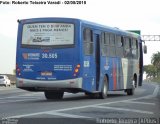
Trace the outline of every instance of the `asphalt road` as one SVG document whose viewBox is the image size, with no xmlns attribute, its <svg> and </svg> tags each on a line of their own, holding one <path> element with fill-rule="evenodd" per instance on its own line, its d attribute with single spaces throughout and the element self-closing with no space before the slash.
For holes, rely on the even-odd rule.
<svg viewBox="0 0 160 124">
<path fill-rule="evenodd" d="M 0 123 L 5 124 L 31 124 L 29 123 L 38 124 L 44 123 L 47 124 L 82 124 L 80 123 L 87 124 L 95 124 L 93 123 L 102 124 L 102 123 L 109 124 L 118 124 L 116 123 L 123 124 L 160 124 L 160 85 L 155 83 L 143 83 L 143 86 L 136 89 L 135 95 L 131 96 L 127 96 L 123 91 L 109 92 L 108 98 L 104 100 L 100 99 L 94 99 L 84 95 L 83 93 L 73 94 L 65 93 L 64 99 L 56 101 L 50 101 L 46 100 L 42 92 L 30 92 L 21 90 L 14 87 L 15 86 L 4 88 L 6 87 L 0 87 L 0 116 L 1 120 Z"/>
</svg>

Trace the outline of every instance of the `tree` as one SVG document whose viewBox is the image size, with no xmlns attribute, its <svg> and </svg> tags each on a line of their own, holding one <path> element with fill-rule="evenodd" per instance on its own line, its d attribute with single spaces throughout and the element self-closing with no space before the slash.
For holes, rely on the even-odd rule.
<svg viewBox="0 0 160 124">
<path fill-rule="evenodd" d="M 157 75 L 157 68 L 153 65 L 145 65 L 144 68 L 145 73 L 146 71 L 147 77 L 150 77 L 148 78 L 154 77 L 154 79 Z"/>
<path fill-rule="evenodd" d="M 151 62 L 157 69 L 157 75 L 159 78 L 160 74 L 159 76 L 160 72 L 160 52 L 156 52 L 158 53 L 155 53 L 152 55 Z"/>
</svg>

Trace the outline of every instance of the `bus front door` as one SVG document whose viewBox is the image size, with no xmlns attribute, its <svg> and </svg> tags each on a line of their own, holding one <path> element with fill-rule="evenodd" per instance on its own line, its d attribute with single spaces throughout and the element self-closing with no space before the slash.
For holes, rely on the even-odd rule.
<svg viewBox="0 0 160 124">
<path fill-rule="evenodd" d="M 95 83 L 96 87 L 96 91 L 98 91 L 99 86 L 100 74 L 100 35 L 98 34 L 94 34 L 94 39 L 93 37 L 94 43 L 94 55 L 95 67 L 94 71 L 95 69 L 95 79 L 96 77 L 95 81 L 96 85 Z"/>
<path fill-rule="evenodd" d="M 87 52 L 87 50 L 90 51 L 90 54 L 87 54 L 84 56 L 84 68 L 83 70 L 84 74 L 83 72 L 84 76 L 83 79 L 84 83 L 83 84 L 83 88 L 87 91 L 91 92 L 98 91 L 99 87 L 100 73 L 100 34 L 95 32 L 93 32 L 92 39 L 92 41 L 88 43 L 89 42 L 85 42 L 84 47 L 86 54 Z"/>
</svg>

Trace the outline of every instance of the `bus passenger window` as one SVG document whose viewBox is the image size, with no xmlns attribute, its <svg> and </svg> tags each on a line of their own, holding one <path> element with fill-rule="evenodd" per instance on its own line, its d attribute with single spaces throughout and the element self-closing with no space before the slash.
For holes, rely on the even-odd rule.
<svg viewBox="0 0 160 124">
<path fill-rule="evenodd" d="M 124 56 L 128 58 L 131 58 L 132 57 L 131 52 L 131 38 L 126 37 L 125 39 L 124 52 Z"/>
<path fill-rule="evenodd" d="M 124 38 L 125 37 L 121 36 L 122 48 L 124 45 Z"/>
<path fill-rule="evenodd" d="M 92 30 L 91 30 L 87 28 L 85 28 L 83 32 L 83 36 L 84 44 L 83 43 L 84 47 L 84 51 L 85 55 L 89 55 L 93 54 L 93 37 L 92 39 L 93 35 Z"/>
<path fill-rule="evenodd" d="M 121 36 L 116 36 L 116 55 L 119 57 L 124 57 L 123 54 L 123 45 L 124 45 L 123 41 L 123 37 Z"/>
<path fill-rule="evenodd" d="M 100 37 L 101 41 L 101 45 L 103 45 L 105 41 L 104 42 L 105 38 L 105 35 L 102 31 L 101 35 L 101 39 Z"/>
<path fill-rule="evenodd" d="M 110 56 L 115 57 L 116 53 L 115 48 L 115 35 L 114 34 L 110 34 Z"/>
<path fill-rule="evenodd" d="M 105 33 L 105 37 L 104 44 L 109 45 L 109 41 L 110 37 L 109 38 L 109 33 Z"/>
<path fill-rule="evenodd" d="M 102 56 L 103 56 L 107 55 L 105 53 L 105 45 L 104 47 L 105 41 L 105 33 L 103 31 L 101 34 L 101 43 L 102 49 L 101 50 Z"/>
<path fill-rule="evenodd" d="M 109 40 L 109 33 L 105 32 L 106 33 L 102 33 L 104 41 L 105 42 L 101 42 L 103 43 L 102 46 L 102 55 L 105 56 L 109 56 L 110 51 Z"/>
<path fill-rule="evenodd" d="M 114 34 L 110 34 L 110 45 L 113 46 L 115 45 L 115 35 Z"/>
<path fill-rule="evenodd" d="M 135 39 L 133 39 L 132 42 L 132 54 L 133 58 L 137 59 L 138 55 L 138 41 Z"/>
<path fill-rule="evenodd" d="M 116 37 L 117 47 L 123 47 L 123 37 L 122 36 L 118 36 Z"/>
</svg>

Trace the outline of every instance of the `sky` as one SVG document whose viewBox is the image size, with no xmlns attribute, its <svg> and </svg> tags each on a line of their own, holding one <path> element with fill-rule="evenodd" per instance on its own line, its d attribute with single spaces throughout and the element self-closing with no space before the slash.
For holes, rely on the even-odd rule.
<svg viewBox="0 0 160 124">
<path fill-rule="evenodd" d="M 43 17 L 62 17 L 77 18 L 90 21 L 109 26 L 113 27 L 117 27 L 124 30 L 141 30 L 141 35 L 160 35 L 160 15 L 159 0 L 85 0 L 87 4 L 83 5 L 67 5 L 63 4 L 57 5 L 16 5 L 10 4 L 8 5 L 0 4 L 0 74 L 5 73 L 12 74 L 15 67 L 16 55 L 16 51 L 17 33 L 18 25 L 17 20 L 20 19 L 32 18 Z M 151 58 L 152 54 L 160 50 L 160 41 L 156 42 L 146 41 L 146 44 L 148 49 L 148 53 L 144 55 L 144 64 L 146 65 L 151 63 Z M 52 1 L 57 1 L 55 0 L 49 0 Z M 59 0 L 62 2 L 64 0 Z M 29 1 L 31 0 L 24 0 Z M 33 1 L 39 1 L 35 0 Z M 40 1 L 46 1 L 42 0 Z M 23 0 L 18 0 L 21 1 Z"/>
</svg>

